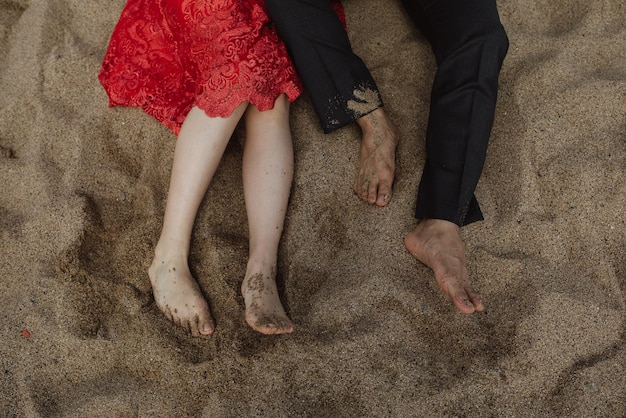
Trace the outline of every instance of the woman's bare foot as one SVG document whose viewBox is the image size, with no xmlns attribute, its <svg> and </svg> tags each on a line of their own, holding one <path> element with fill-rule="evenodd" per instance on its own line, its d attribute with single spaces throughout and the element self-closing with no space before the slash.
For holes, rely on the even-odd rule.
<svg viewBox="0 0 626 418">
<path fill-rule="evenodd" d="M 465 258 L 465 248 L 460 236 L 460 228 L 455 224 L 449 221 L 434 219 L 426 219 L 419 223 L 414 230 L 405 236 L 404 241 L 406 247 L 413 256 L 433 270 L 438 284 L 442 290 L 452 301 L 458 310 L 464 313 L 469 314 L 479 311 L 483 311 L 484 307 L 479 296 L 470 285 Z"/>
<path fill-rule="evenodd" d="M 215 328 L 213 320 L 210 314 L 208 305 L 202 294 L 196 281 L 192 276 L 189 270 L 186 257 L 181 256 L 166 258 L 155 257 L 148 271 L 156 304 L 167 318 L 189 332 L 195 337 L 212 335 Z"/>
<path fill-rule="evenodd" d="M 248 271 L 241 287 L 242 294 L 244 298 L 246 309 L 246 321 L 250 327 L 259 332 L 266 335 L 277 334 L 293 333 L 293 324 L 286 314 L 280 301 L 275 280 L 275 268 L 269 269 L 264 269 L 260 268 L 256 269 L 249 266 Z"/>
<path fill-rule="evenodd" d="M 379 206 L 386 206 L 392 198 L 392 188 L 395 171 L 395 152 L 399 139 L 399 131 L 381 107 L 357 120 L 362 130 L 363 136 L 361 146 L 358 171 L 353 188 L 354 192 L 363 200 L 371 204 L 375 204 Z"/>
</svg>

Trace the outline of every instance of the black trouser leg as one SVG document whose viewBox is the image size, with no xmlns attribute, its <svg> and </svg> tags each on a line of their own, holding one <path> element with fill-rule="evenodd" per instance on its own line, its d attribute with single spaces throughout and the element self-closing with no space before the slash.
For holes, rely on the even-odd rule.
<svg viewBox="0 0 626 418">
<path fill-rule="evenodd" d="M 356 119 L 382 106 L 382 102 L 375 83 L 363 61 L 353 53 L 348 37 L 340 20 L 334 11 L 330 0 L 266 0 L 267 9 L 281 37 L 285 43 L 306 88 L 323 128 L 327 133 L 352 122 Z"/>
<path fill-rule="evenodd" d="M 483 167 L 495 109 L 498 75 L 508 47 L 508 39 L 498 17 L 495 0 L 401 0 L 415 22 L 431 42 L 438 66 L 432 91 L 429 120 L 426 138 L 427 157 L 417 197 L 416 214 L 418 218 L 446 219 L 462 226 L 483 218 L 474 192 Z M 375 83 L 362 61 L 353 53 L 345 31 L 333 10 L 329 0 L 266 0 L 266 4 L 280 34 L 287 46 L 312 100 L 326 133 L 353 121 L 359 115 L 349 109 L 349 101 L 355 99 L 353 92 L 370 88 L 377 93 Z M 381 105 L 380 100 L 371 106 L 371 112 Z"/>
<path fill-rule="evenodd" d="M 426 137 L 426 147 L 427 157 L 419 188 L 416 209 L 416 217 L 449 220 L 461 226 L 484 218 L 474 194 L 484 163 L 496 105 L 499 72 L 508 48 L 508 39 L 500 21 L 494 0 L 402 0 L 405 8 L 430 41 L 435 55 L 438 67 L 432 90 L 429 119 Z"/>
</svg>

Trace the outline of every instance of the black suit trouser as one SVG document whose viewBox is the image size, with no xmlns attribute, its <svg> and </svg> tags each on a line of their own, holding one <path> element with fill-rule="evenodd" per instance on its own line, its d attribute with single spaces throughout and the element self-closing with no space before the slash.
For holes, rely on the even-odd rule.
<svg viewBox="0 0 626 418">
<path fill-rule="evenodd" d="M 508 39 L 499 19 L 495 0 L 402 0 L 405 9 L 431 44 L 438 67 L 432 89 L 426 141 L 426 160 L 418 192 L 415 215 L 419 218 L 445 219 L 461 226 L 484 218 L 474 194 L 484 163 L 496 105 L 499 72 L 508 48 Z M 329 0 L 266 0 L 266 5 L 306 87 L 325 131 L 332 131 L 381 106 L 380 95 L 359 94 L 364 91 L 377 91 L 374 81 L 361 59 L 353 53 L 346 33 Z M 358 113 L 349 103 L 358 102 Z"/>
</svg>

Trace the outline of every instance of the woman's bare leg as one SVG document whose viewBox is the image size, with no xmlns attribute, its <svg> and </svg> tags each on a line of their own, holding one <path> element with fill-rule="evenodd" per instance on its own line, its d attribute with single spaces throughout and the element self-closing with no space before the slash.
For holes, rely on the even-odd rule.
<svg viewBox="0 0 626 418">
<path fill-rule="evenodd" d="M 149 274 L 156 304 L 168 318 L 195 336 L 212 334 L 215 327 L 206 302 L 195 279 L 191 275 L 188 265 L 188 260 L 191 234 L 198 209 L 221 159 L 227 144 L 237 124 L 247 107 L 247 103 L 243 103 L 227 118 L 210 118 L 201 110 L 196 107 L 191 109 L 182 127 L 176 144 L 168 196 L 161 235 L 155 250 L 155 257 L 149 269 Z"/>
<path fill-rule="evenodd" d="M 242 284 L 242 292 L 246 307 L 246 321 L 255 330 L 264 334 L 275 334 L 292 333 L 293 325 L 287 316 L 280 301 L 275 280 L 278 249 L 284 223 L 293 175 L 293 148 L 289 124 L 289 104 L 286 96 L 282 95 L 276 101 L 274 109 L 261 112 L 251 105 L 247 110 L 245 117 L 246 127 L 246 138 L 243 160 L 243 185 L 249 225 L 250 241 L 249 257 L 246 274 Z"/>
</svg>

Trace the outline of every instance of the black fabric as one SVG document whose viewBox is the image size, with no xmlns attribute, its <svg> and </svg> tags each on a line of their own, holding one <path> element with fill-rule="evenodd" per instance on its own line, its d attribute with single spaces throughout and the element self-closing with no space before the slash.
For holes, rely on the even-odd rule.
<svg viewBox="0 0 626 418">
<path fill-rule="evenodd" d="M 416 217 L 445 219 L 462 226 L 484 218 L 474 194 L 484 163 L 496 105 L 499 72 L 508 48 L 508 39 L 500 21 L 494 0 L 402 0 L 403 5 L 415 23 L 430 41 L 438 66 L 431 94 L 430 112 L 426 138 L 426 149 L 427 157 L 419 188 L 416 209 Z"/>
<path fill-rule="evenodd" d="M 484 218 L 474 194 L 484 163 L 496 105 L 499 72 L 508 48 L 508 38 L 498 16 L 495 0 L 402 0 L 403 5 L 415 23 L 430 41 L 438 66 L 432 89 L 426 144 L 427 157 L 419 187 L 415 215 L 419 218 L 445 219 L 462 226 Z M 347 106 L 341 108 L 357 85 L 376 87 L 362 61 L 352 51 L 347 37 L 328 0 L 266 0 L 269 11 L 289 49 L 321 119 L 332 114 L 328 109 L 337 110 L 341 117 L 329 116 L 340 122 L 337 127 L 352 121 Z"/>
<path fill-rule="evenodd" d="M 362 60 L 354 54 L 343 25 L 333 8 L 330 0 L 266 0 L 266 5 L 280 35 L 284 41 L 307 90 L 323 129 L 327 133 L 346 125 L 383 105 L 376 84 Z M 374 94 L 355 96 L 355 92 L 373 92 Z M 351 101 L 357 102 L 357 106 L 350 106 Z"/>
</svg>

